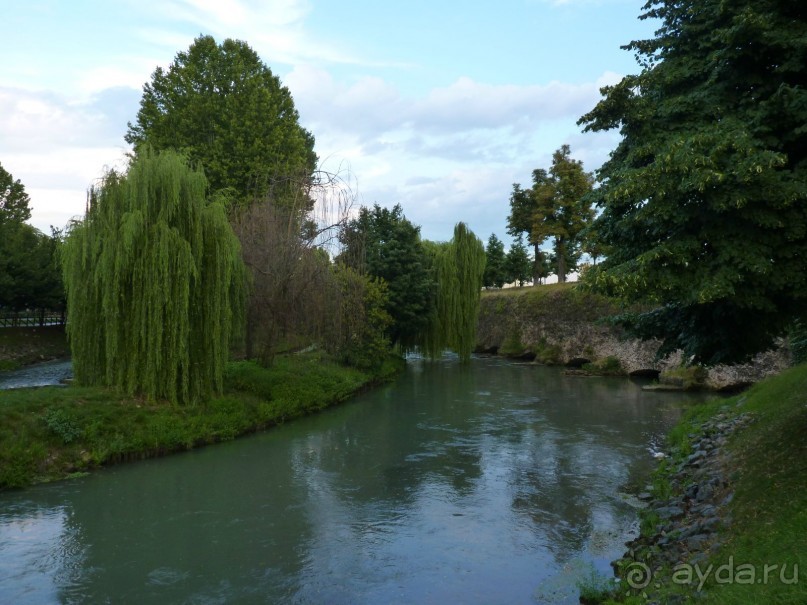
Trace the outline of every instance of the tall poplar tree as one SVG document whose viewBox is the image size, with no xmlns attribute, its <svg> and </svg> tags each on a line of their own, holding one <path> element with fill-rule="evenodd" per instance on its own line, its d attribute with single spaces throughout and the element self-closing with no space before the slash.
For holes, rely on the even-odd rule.
<svg viewBox="0 0 807 605">
<path fill-rule="evenodd" d="M 222 389 L 223 371 L 233 334 L 239 327 L 243 313 L 245 276 L 238 240 L 232 232 L 222 202 L 206 200 L 207 181 L 201 171 L 189 168 L 185 157 L 173 152 L 156 153 L 144 148 L 138 153 L 126 174 L 107 173 L 100 185 L 91 189 L 84 220 L 72 224 L 61 254 L 69 314 L 68 331 L 76 379 L 80 384 L 111 386 L 131 394 L 183 403 L 195 403 Z"/>
<path fill-rule="evenodd" d="M 660 354 L 679 349 L 703 363 L 737 361 L 768 347 L 807 307 L 807 127 L 807 55 L 805 43 L 807 16 L 802 0 L 763 1 L 755 0 L 648 0 L 643 17 L 662 21 L 653 39 L 633 41 L 624 48 L 635 52 L 642 70 L 603 90 L 603 100 L 580 120 L 587 131 L 619 130 L 622 140 L 598 173 L 599 186 L 592 195 L 602 212 L 595 230 L 607 250 L 608 258 L 591 275 L 591 283 L 604 292 L 651 304 L 655 309 L 635 316 L 629 323 L 639 335 L 663 339 Z"/>
</svg>

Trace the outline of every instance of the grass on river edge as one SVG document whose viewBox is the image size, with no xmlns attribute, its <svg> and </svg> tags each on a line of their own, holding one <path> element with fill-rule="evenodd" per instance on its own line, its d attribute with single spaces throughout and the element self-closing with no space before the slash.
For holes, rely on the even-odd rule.
<svg viewBox="0 0 807 605">
<path fill-rule="evenodd" d="M 731 468 L 727 469 L 734 497 L 723 513 L 730 516 L 731 522 L 721 533 L 722 547 L 698 566 L 706 579 L 699 593 L 694 585 L 664 582 L 661 588 L 623 593 L 605 602 L 635 605 L 649 603 L 668 604 L 694 602 L 711 605 L 783 604 L 802 605 L 807 604 L 807 364 L 803 364 L 757 384 L 745 393 L 729 399 L 720 399 L 692 408 L 669 435 L 668 443 L 678 462 L 691 453 L 691 443 L 704 422 L 721 413 L 733 416 L 748 413 L 754 421 L 732 434 L 726 447 L 731 457 Z M 654 493 L 669 493 L 674 490 L 671 478 L 673 464 L 661 464 L 653 478 Z M 767 580 L 764 575 L 766 565 L 773 570 Z M 666 579 L 672 579 L 672 570 L 666 570 Z M 751 583 L 751 567 L 756 574 Z"/>
<path fill-rule="evenodd" d="M 62 479 L 103 465 L 158 456 L 231 439 L 276 425 L 344 401 L 364 388 L 395 376 L 403 367 L 404 359 L 391 357 L 373 374 L 338 364 L 317 353 L 278 357 L 271 368 L 265 369 L 252 362 L 241 361 L 228 364 L 223 395 L 198 406 L 180 406 L 137 399 L 102 388 L 69 386 L 0 391 L 0 489 Z"/>
</svg>

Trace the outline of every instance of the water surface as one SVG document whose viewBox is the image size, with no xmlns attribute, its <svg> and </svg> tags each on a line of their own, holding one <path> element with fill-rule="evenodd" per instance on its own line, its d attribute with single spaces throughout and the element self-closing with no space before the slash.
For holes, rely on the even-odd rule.
<svg viewBox="0 0 807 605">
<path fill-rule="evenodd" d="M 628 379 L 564 377 L 558 369 L 515 364 L 495 359 L 477 359 L 464 368 L 453 359 L 434 364 L 413 360 L 400 380 L 339 407 L 258 435 L 166 458 L 108 468 L 79 479 L 0 494 L 0 600 L 4 603 L 345 603 L 577 603 L 576 581 L 594 569 L 610 574 L 609 562 L 620 555 L 636 521 L 635 501 L 625 493 L 642 485 L 652 461 L 649 451 L 678 418 L 688 399 L 678 394 L 644 392 Z"/>
<path fill-rule="evenodd" d="M 71 360 L 55 360 L 35 364 L 16 370 L 0 372 L 0 390 L 8 389 L 47 386 L 62 384 L 73 377 Z"/>
</svg>

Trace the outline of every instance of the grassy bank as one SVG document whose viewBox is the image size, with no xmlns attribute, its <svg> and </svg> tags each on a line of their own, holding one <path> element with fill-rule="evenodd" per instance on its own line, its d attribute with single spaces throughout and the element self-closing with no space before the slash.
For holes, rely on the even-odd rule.
<svg viewBox="0 0 807 605">
<path fill-rule="evenodd" d="M 318 353 L 278 357 L 272 368 L 265 369 L 252 362 L 231 362 L 227 368 L 225 394 L 195 407 L 155 403 L 130 398 L 102 388 L 56 387 L 0 391 L 0 489 L 59 479 L 107 464 L 152 457 L 226 440 L 263 429 L 343 401 L 367 386 L 393 377 L 402 368 L 403 360 L 390 357 L 375 374 L 336 364 Z"/>
<path fill-rule="evenodd" d="M 70 353 L 65 334 L 64 326 L 46 326 L 44 327 L 28 327 L 0 328 L 0 371 L 14 370 L 30 364 L 53 359 L 68 357 Z"/>
<path fill-rule="evenodd" d="M 803 364 L 758 384 L 741 395 L 694 408 L 670 434 L 669 443 L 674 458 L 663 463 L 653 478 L 654 495 L 674 498 L 683 487 L 673 477 L 677 463 L 692 455 L 692 443 L 697 439 L 702 425 L 721 414 L 729 420 L 748 413 L 751 423 L 732 434 L 725 446 L 724 468 L 733 496 L 720 512 L 725 523 L 719 533 L 720 547 L 703 560 L 694 553 L 691 559 L 680 563 L 698 563 L 703 582 L 696 576 L 693 584 L 676 583 L 674 579 L 675 567 L 666 569 L 655 576 L 662 588 L 649 587 L 646 591 L 627 591 L 612 602 L 639 604 L 650 600 L 660 603 L 679 603 L 695 600 L 699 603 L 721 605 L 738 605 L 752 603 L 807 604 L 807 442 L 807 365 Z M 653 526 L 653 519 L 644 518 L 643 527 Z M 677 578 L 686 578 L 685 568 Z"/>
</svg>

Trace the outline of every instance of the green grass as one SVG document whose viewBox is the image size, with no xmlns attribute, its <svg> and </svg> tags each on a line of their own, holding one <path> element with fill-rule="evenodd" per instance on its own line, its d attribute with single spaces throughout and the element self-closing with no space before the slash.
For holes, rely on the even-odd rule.
<svg viewBox="0 0 807 605">
<path fill-rule="evenodd" d="M 102 465 L 157 456 L 234 438 L 240 435 L 258 431 L 343 401 L 362 389 L 380 380 L 389 379 L 401 369 L 403 361 L 390 358 L 375 375 L 334 363 L 319 353 L 278 357 L 272 368 L 265 369 L 252 362 L 231 362 L 227 367 L 225 394 L 198 406 L 180 406 L 128 397 L 103 388 L 75 387 L 53 387 L 0 391 L 0 489 L 64 478 Z"/>
<path fill-rule="evenodd" d="M 721 533 L 723 547 L 699 567 L 704 574 L 713 565 L 696 602 L 711 605 L 743 605 L 751 603 L 782 604 L 807 604 L 807 363 L 757 384 L 745 393 L 727 400 L 718 400 L 693 408 L 668 436 L 680 459 L 691 451 L 690 436 L 702 422 L 721 412 L 737 415 L 750 412 L 754 422 L 733 435 L 727 445 L 734 464 L 729 471 L 735 496 L 726 509 L 732 521 Z M 671 601 L 676 594 L 686 598 L 695 597 L 695 586 L 676 586 L 670 582 L 664 585 L 663 592 L 652 597 L 661 603 Z M 654 489 L 660 497 L 671 491 L 669 477 L 673 465 L 666 463 L 654 476 Z M 726 566 L 719 583 L 714 571 L 733 562 L 734 576 Z M 647 600 L 641 595 L 623 599 L 623 603 L 643 603 Z M 764 581 L 765 565 L 779 567 Z M 724 582 L 725 578 L 749 581 L 754 570 L 753 583 Z M 790 583 L 798 567 L 798 583 Z M 781 581 L 780 573 L 784 565 L 786 582 Z M 652 524 L 652 519 L 647 519 L 642 526 Z M 744 566 L 742 574 L 738 573 L 738 566 Z"/>
<path fill-rule="evenodd" d="M 521 296 L 527 294 L 542 296 L 554 292 L 569 290 L 577 286 L 577 282 L 568 282 L 561 284 L 543 284 L 536 286 L 530 286 L 485 290 L 482 291 L 482 298 L 501 296 Z"/>
</svg>

